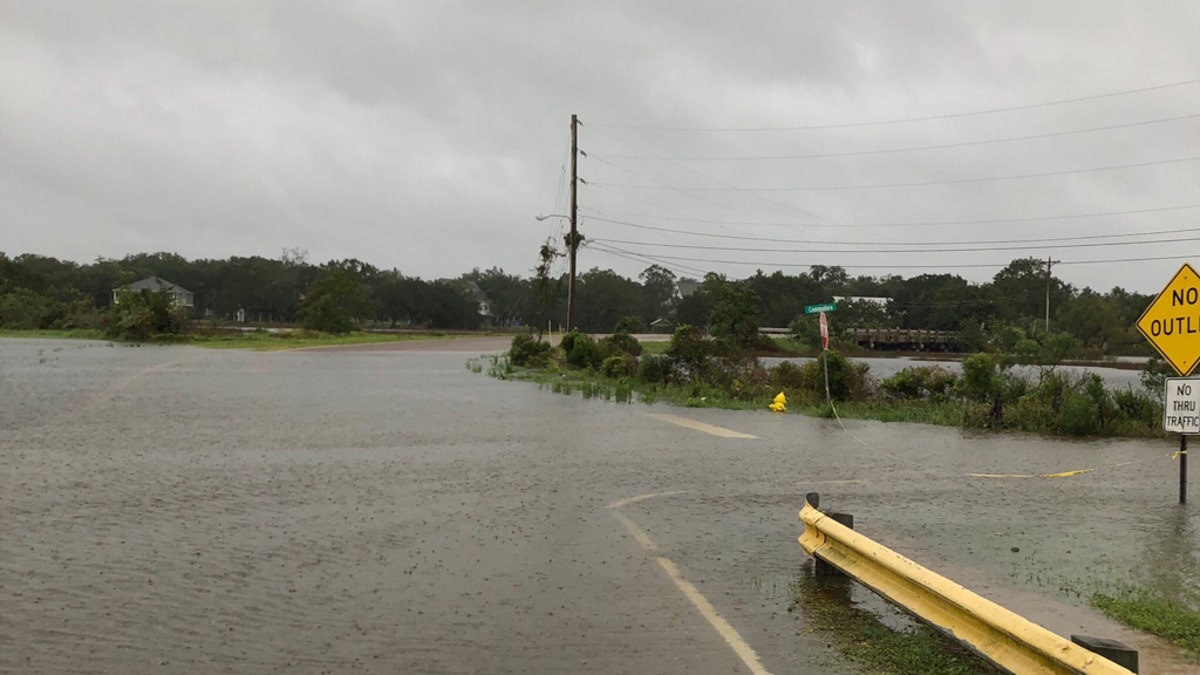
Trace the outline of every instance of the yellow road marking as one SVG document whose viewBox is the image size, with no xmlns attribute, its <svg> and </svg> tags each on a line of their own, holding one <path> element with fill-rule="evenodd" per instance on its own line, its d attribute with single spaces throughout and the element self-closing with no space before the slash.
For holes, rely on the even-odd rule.
<svg viewBox="0 0 1200 675">
<path fill-rule="evenodd" d="M 980 478 L 1003 479 L 1013 478 L 1018 479 L 1045 478 L 1047 479 L 1058 478 L 1066 478 L 1096 471 L 1101 468 L 1114 468 L 1128 465 L 1134 462 L 1128 461 L 1104 467 L 1079 469 L 1055 473 L 1041 474 L 1002 474 L 968 473 L 970 477 Z"/>
<path fill-rule="evenodd" d="M 683 578 L 677 566 L 669 559 L 660 555 L 655 555 L 655 560 L 684 596 L 690 601 L 737 655 L 753 675 L 772 675 L 759 660 L 758 655 L 739 634 L 720 614 L 695 586 Z M 655 543 L 631 520 L 612 507 L 613 514 L 626 528 L 634 539 L 648 551 L 657 554 L 658 549 Z M 654 495 L 644 495 L 634 500 L 651 498 L 665 493 Z"/>
<path fill-rule="evenodd" d="M 758 439 L 756 436 L 736 431 L 671 414 L 647 414 L 649 417 L 701 432 L 724 438 L 749 439 Z"/>
</svg>

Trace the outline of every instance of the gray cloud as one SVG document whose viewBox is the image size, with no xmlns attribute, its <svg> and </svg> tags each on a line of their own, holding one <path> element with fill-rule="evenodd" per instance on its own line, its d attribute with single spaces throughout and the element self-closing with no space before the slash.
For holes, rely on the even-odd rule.
<svg viewBox="0 0 1200 675">
<path fill-rule="evenodd" d="M 478 265 L 528 272 L 540 241 L 563 226 L 558 219 L 536 223 L 533 215 L 565 209 L 559 187 L 571 112 L 583 118 L 581 175 L 594 183 L 663 184 L 678 187 L 784 187 L 934 181 L 1124 164 L 1200 155 L 1200 124 L 1195 120 L 1027 141 L 914 152 L 781 161 L 673 163 L 605 156 L 650 153 L 663 156 L 805 154 L 945 143 L 1090 127 L 1200 112 L 1200 85 L 996 114 L 887 125 L 766 133 L 655 131 L 602 126 L 731 127 L 804 126 L 925 116 L 1084 96 L 1200 77 L 1200 9 L 1194 3 L 716 2 L 503 3 L 257 2 L 11 2 L 0 4 L 0 249 L 82 259 L 164 249 L 191 257 L 276 256 L 283 247 L 307 247 L 313 260 L 351 256 L 427 277 L 452 276 Z M 601 211 L 635 223 L 736 235 L 843 240 L 975 240 L 1134 232 L 1195 226 L 1200 209 L 1072 220 L 930 227 L 861 227 L 881 223 L 996 219 L 1151 208 L 1200 202 L 1200 162 L 1029 179 L 883 189 L 762 194 L 582 186 L 588 237 L 674 243 L 721 243 L 600 222 Z M 796 264 L 925 265 L 1002 262 L 1023 253 L 780 255 L 627 246 L 649 254 Z M 1154 290 L 1169 277 L 1177 261 L 1135 264 L 1062 266 L 1055 272 L 1077 285 Z M 1200 241 L 1166 245 L 1030 251 L 1071 260 L 1200 254 Z M 645 265 L 601 252 L 585 247 L 580 261 L 634 275 Z M 683 215 L 703 220 L 813 222 L 817 228 L 681 222 Z M 675 261 L 681 265 L 745 276 L 755 267 Z M 996 269 L 951 269 L 973 279 L 987 279 Z M 921 272 L 865 268 L 854 273 Z"/>
</svg>

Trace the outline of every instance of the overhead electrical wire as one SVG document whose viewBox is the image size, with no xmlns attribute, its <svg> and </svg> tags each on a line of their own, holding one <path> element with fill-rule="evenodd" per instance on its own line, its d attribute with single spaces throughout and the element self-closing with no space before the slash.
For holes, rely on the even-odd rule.
<svg viewBox="0 0 1200 675">
<path fill-rule="evenodd" d="M 1088 242 L 1080 243 L 1076 242 L 1049 245 L 985 246 L 973 247 L 886 249 L 790 249 L 776 248 L 715 246 L 707 245 L 636 241 L 604 238 L 596 238 L 592 240 L 606 243 L 661 248 L 671 248 L 739 252 L 812 253 L 852 253 L 861 254 L 884 253 L 946 253 L 1041 250 L 1052 248 L 1056 250 L 1064 249 L 1163 244 L 1176 244 L 1182 242 L 1200 241 L 1200 236 L 1138 241 Z"/>
<path fill-rule="evenodd" d="M 947 240 L 935 242 L 856 241 L 811 239 L 812 240 L 709 233 L 672 228 L 667 228 L 611 219 L 595 216 L 589 216 L 590 220 L 642 229 L 690 236 L 747 241 L 757 241 L 798 244 L 825 244 L 850 246 L 855 245 L 903 246 L 920 244 L 939 245 L 973 245 L 1088 240 L 1111 238 L 1121 238 L 1193 232 L 1200 232 L 1200 227 L 1192 227 L 1172 229 L 1143 231 L 1134 233 L 1115 233 L 1019 239 L 974 240 Z"/>
<path fill-rule="evenodd" d="M 772 268 L 808 268 L 818 265 L 830 265 L 829 260 L 818 263 L 788 263 L 732 260 L 701 258 L 655 254 L 656 258 L 669 261 L 676 261 Z M 1011 264 L 1012 260 L 1004 262 L 992 263 L 948 263 L 935 265 L 921 264 L 869 264 L 865 265 L 847 264 L 835 265 L 844 269 L 950 269 L 973 268 L 1003 268 Z M 1101 259 L 1056 261 L 1054 265 L 1073 265 L 1102 264 L 1172 260 L 1183 260 L 1200 257 L 1200 253 L 1179 255 Z M 608 248 L 633 255 L 638 254 L 609 245 Z"/>
<path fill-rule="evenodd" d="M 857 122 L 847 122 L 827 124 L 769 127 L 681 127 L 590 123 L 590 127 L 639 130 L 693 132 L 773 132 L 849 128 L 877 126 L 969 117 L 1054 106 L 1104 99 L 1192 85 L 1200 82 L 1198 78 L 1124 90 L 1024 104 L 961 112 Z"/>
<path fill-rule="evenodd" d="M 736 185 L 715 177 L 673 160 L 662 158 L 667 162 L 685 171 L 702 177 L 721 185 L 737 191 L 741 191 L 756 199 L 776 206 L 781 207 L 823 222 L 828 222 L 824 218 L 794 205 L 776 201 L 762 195 L 744 191 Z M 645 148 L 629 141 L 615 137 L 602 131 L 597 131 L 601 135 L 653 157 L 658 157 Z"/>
<path fill-rule="evenodd" d="M 630 159 L 675 162 L 690 161 L 749 161 L 768 160 L 773 161 L 846 157 L 937 150 L 1058 137 L 1160 124 L 1185 120 L 1200 118 L 1200 113 L 1187 114 L 1149 120 L 1079 129 L 966 141 L 892 148 L 798 154 L 756 155 L 698 155 L 667 157 L 659 155 L 602 154 L 594 153 L 588 155 L 593 159 Z"/>
<path fill-rule="evenodd" d="M 707 273 L 705 270 L 680 264 L 657 259 L 656 257 L 643 255 L 618 249 L 602 246 L 589 245 L 591 249 L 635 261 L 640 262 L 660 265 L 678 274 L 685 271 L 689 273 L 693 273 L 703 275 Z"/>
<path fill-rule="evenodd" d="M 835 226 L 846 228 L 903 227 L 934 226 L 951 226 L 1020 223 L 1144 214 L 1196 209 L 1200 208 L 1200 203 L 1160 207 L 1084 213 L 971 220 L 926 221 L 911 221 L 864 223 L 831 223 Z M 582 210 L 595 214 L 608 214 L 634 218 L 649 218 L 682 222 L 721 225 L 742 225 L 792 227 L 798 228 L 811 227 L 827 227 L 831 225 L 822 224 L 774 221 L 762 222 L 717 220 L 686 217 L 674 217 L 645 214 L 635 214 L 591 208 L 583 208 Z M 652 206 L 659 205 L 642 201 Z M 593 219 L 599 219 L 597 215 L 592 215 Z"/>
<path fill-rule="evenodd" d="M 671 187 L 643 174 L 627 168 L 616 165 L 603 159 L 596 159 L 600 162 L 627 173 L 660 186 L 664 188 L 671 189 Z M 704 197 L 696 196 L 697 200 L 725 210 L 747 215 L 744 211 L 709 199 Z M 595 158 L 588 156 L 589 160 Z"/>
<path fill-rule="evenodd" d="M 740 187 L 735 189 L 745 192 L 769 192 L 835 191 L 949 185 L 1046 177 L 1074 174 L 1089 173 L 1200 161 L 1200 155 L 1191 156 L 1154 161 L 1044 172 L 930 181 L 822 186 L 766 187 Z M 619 188 L 644 189 L 661 189 L 696 192 L 719 192 L 728 191 L 736 188 L 714 188 L 710 187 L 646 185 L 588 182 L 592 185 Z"/>
</svg>

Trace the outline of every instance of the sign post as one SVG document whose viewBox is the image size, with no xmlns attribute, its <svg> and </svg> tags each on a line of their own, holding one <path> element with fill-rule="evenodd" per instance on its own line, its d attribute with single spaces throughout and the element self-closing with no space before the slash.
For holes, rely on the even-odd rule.
<svg viewBox="0 0 1200 675">
<path fill-rule="evenodd" d="M 1179 488 L 1179 504 L 1187 504 L 1187 469 L 1188 435 L 1200 434 L 1200 381 L 1186 378 L 1195 370 L 1200 357 L 1200 274 L 1186 262 L 1145 311 L 1137 323 L 1137 328 L 1181 377 L 1167 379 L 1164 400 L 1164 430 L 1170 433 L 1180 433 L 1178 457 L 1180 461 Z"/>
<path fill-rule="evenodd" d="M 829 381 L 828 360 L 828 348 L 829 344 L 828 323 L 825 311 L 820 311 L 819 316 L 820 337 L 822 348 L 822 354 L 824 370 L 824 380 L 827 406 L 832 406 L 831 401 Z"/>
<path fill-rule="evenodd" d="M 1200 434 L 1200 380 L 1188 378 L 1167 378 L 1165 382 L 1164 411 L 1164 430 L 1171 433 L 1180 433 L 1179 457 L 1180 461 L 1180 504 L 1186 504 L 1187 490 L 1187 457 L 1188 435 Z"/>
</svg>

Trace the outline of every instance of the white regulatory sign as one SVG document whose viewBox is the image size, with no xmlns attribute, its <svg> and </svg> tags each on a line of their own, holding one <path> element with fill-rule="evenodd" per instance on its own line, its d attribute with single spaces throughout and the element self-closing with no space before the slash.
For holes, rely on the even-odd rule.
<svg viewBox="0 0 1200 675">
<path fill-rule="evenodd" d="M 1192 435 L 1200 434 L 1200 379 L 1186 378 L 1166 378 L 1165 390 L 1164 421 L 1164 428 L 1165 432 Z"/>
</svg>

